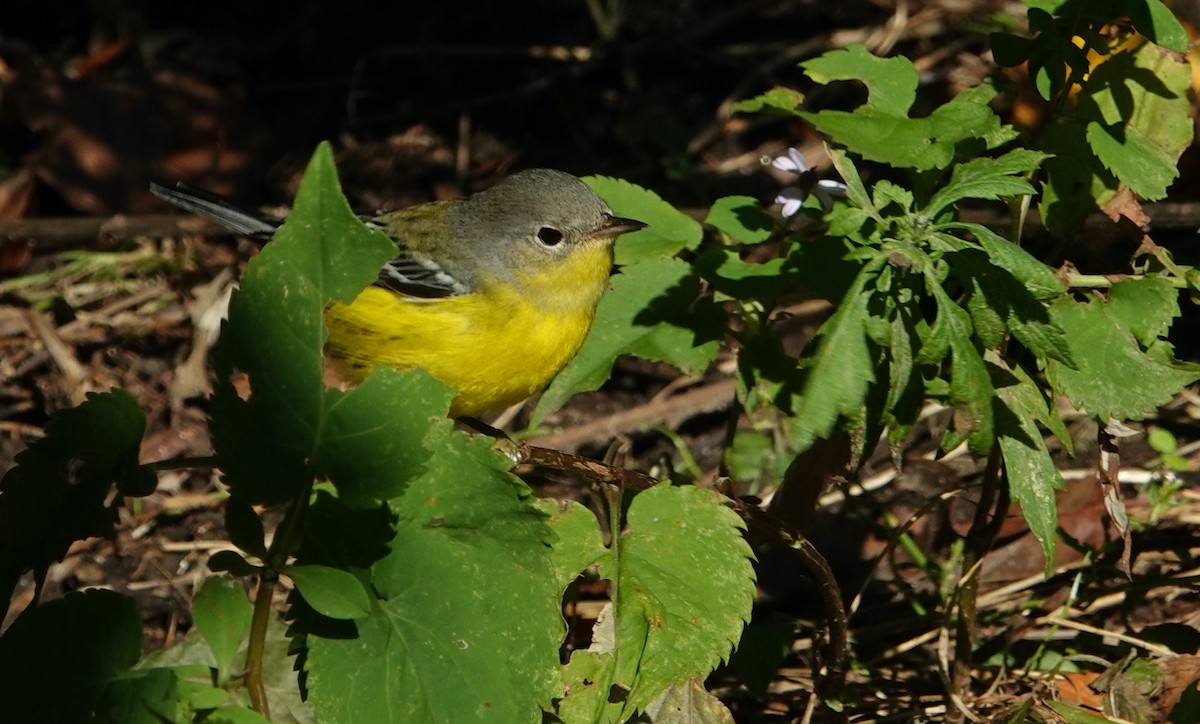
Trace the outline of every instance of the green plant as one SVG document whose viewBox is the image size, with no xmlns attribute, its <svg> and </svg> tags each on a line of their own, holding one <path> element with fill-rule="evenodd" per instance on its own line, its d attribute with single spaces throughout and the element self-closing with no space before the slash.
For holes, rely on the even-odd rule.
<svg viewBox="0 0 1200 724">
<path fill-rule="evenodd" d="M 1053 402 L 1062 396 L 1100 422 L 1142 419 L 1200 376 L 1200 366 L 1177 360 L 1167 337 L 1182 289 L 1197 290 L 1200 276 L 1146 236 L 1137 240 L 1138 266 L 1101 276 L 1057 269 L 1022 246 L 1025 212 L 1035 201 L 1051 231 L 1069 235 L 1090 210 L 1137 219 L 1138 198 L 1161 198 L 1191 137 L 1186 67 L 1175 54 L 1187 39 L 1158 0 L 1095 3 L 1028 1 L 1033 37 L 996 36 L 996 56 L 1004 64 L 1025 63 L 1046 104 L 1043 124 L 1023 135 L 996 115 L 991 85 L 969 88 L 923 117 L 912 114 L 920 76 L 907 58 L 877 58 L 855 45 L 800 64 L 812 82 L 861 81 L 867 101 L 852 110 L 803 110 L 801 93 L 777 88 L 738 107 L 803 118 L 829 137 L 836 180 L 780 194 L 786 216 L 806 215 L 810 225 L 779 224 L 750 196 L 718 198 L 701 225 L 647 190 L 603 176 L 588 180 L 618 213 L 650 224 L 618 245 L 616 274 L 584 348 L 538 401 L 531 424 L 539 425 L 572 394 L 601 386 L 619 355 L 632 354 L 699 374 L 729 337 L 737 345 L 736 403 L 724 448 L 728 467 L 750 485 L 788 488 L 807 451 L 845 436 L 856 462 L 883 436 L 899 458 L 924 406 L 932 402 L 954 410 L 940 448 L 966 447 L 983 468 L 978 514 L 949 564 L 921 559 L 922 571 L 939 573 L 940 612 L 955 631 L 952 702 L 970 688 L 979 562 L 1014 499 L 1053 568 L 1058 541 L 1054 491 L 1064 485 L 1042 437 L 1048 430 L 1069 453 L 1072 442 Z M 213 460 L 229 489 L 224 521 L 235 550 L 212 556 L 213 577 L 193 602 L 196 631 L 175 648 L 138 661 L 137 615 L 128 599 L 110 591 L 71 596 L 33 608 L 0 639 L 0 702 L 31 702 L 31 693 L 60 689 L 44 642 L 55 637 L 73 642 L 82 671 L 68 697 L 33 698 L 42 716 L 88 713 L 102 719 L 232 720 L 435 721 L 536 721 L 544 714 L 572 722 L 617 721 L 703 697 L 694 687 L 728 655 L 750 613 L 754 579 L 741 527 L 765 519 L 763 512 L 695 486 L 647 485 L 634 497 L 597 473 L 608 515 L 601 523 L 579 504 L 538 501 L 488 439 L 455 431 L 445 418 L 451 392 L 424 373 L 378 370 L 356 390 L 324 387 L 322 310 L 331 299 L 348 300 L 370 281 L 390 254 L 390 241 L 359 223 L 340 196 L 327 146 L 314 156 L 287 224 L 247 270 L 214 357 Z M 8 596 L 25 570 L 39 578 L 80 537 L 111 533 L 117 504 L 153 489 L 153 466 L 136 463 L 144 421 L 131 397 L 117 390 L 60 415 L 0 483 L 0 579 Z M 560 664 L 562 593 L 586 569 L 611 582 L 611 603 L 593 633 L 593 645 Z M 777 331 L 778 312 L 801 293 L 832 300 L 837 308 L 799 358 L 784 353 Z M 1015 213 L 1005 233 L 961 218 L 962 206 L 999 200 Z M 294 586 L 284 627 L 270 605 L 280 577 Z M 279 510 L 283 519 L 268 546 L 261 512 Z M 778 540 L 804 550 L 777 522 L 766 521 Z M 803 157 L 791 152 L 780 166 L 806 172 Z M 87 625 L 101 615 L 117 623 L 104 630 Z M 778 662 L 777 637 L 761 645 Z M 252 604 L 243 593 L 243 581 L 256 583 Z M 771 509 L 789 521 L 805 512 Z"/>
</svg>

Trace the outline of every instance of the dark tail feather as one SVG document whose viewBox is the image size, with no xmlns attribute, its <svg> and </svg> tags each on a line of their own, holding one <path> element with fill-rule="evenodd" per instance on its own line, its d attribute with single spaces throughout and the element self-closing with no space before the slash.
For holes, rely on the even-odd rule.
<svg viewBox="0 0 1200 724">
<path fill-rule="evenodd" d="M 181 208 L 214 221 L 241 235 L 264 241 L 269 240 L 280 224 L 270 221 L 237 206 L 226 199 L 182 183 L 177 183 L 174 189 L 151 182 L 150 191 L 156 196 Z"/>
</svg>

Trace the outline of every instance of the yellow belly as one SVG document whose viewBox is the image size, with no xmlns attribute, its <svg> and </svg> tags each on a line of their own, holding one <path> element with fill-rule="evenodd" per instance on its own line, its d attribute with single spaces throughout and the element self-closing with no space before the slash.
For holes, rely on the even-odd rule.
<svg viewBox="0 0 1200 724">
<path fill-rule="evenodd" d="M 459 390 L 449 412 L 453 416 L 475 416 L 502 409 L 542 390 L 576 353 L 585 338 L 594 315 L 595 302 L 577 309 L 552 311 L 536 308 L 511 288 L 492 290 L 485 295 L 477 293 L 432 300 L 414 300 L 380 288 L 368 287 L 350 305 L 332 304 L 324 313 L 328 329 L 327 354 L 341 362 L 342 371 L 352 382 L 359 382 L 377 365 L 401 369 L 420 367 Z"/>
</svg>

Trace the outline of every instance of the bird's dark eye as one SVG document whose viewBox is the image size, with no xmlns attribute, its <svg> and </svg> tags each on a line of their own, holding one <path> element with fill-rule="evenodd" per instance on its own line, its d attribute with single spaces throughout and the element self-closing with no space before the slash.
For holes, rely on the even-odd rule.
<svg viewBox="0 0 1200 724">
<path fill-rule="evenodd" d="M 553 247 L 558 245 L 563 239 L 563 233 L 557 229 L 550 227 L 541 227 L 536 234 L 539 241 L 544 245 L 548 247 Z"/>
</svg>

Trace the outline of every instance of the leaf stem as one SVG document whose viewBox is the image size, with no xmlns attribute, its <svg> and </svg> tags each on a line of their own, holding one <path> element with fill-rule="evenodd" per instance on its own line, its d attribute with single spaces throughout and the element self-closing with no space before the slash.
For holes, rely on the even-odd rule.
<svg viewBox="0 0 1200 724">
<path fill-rule="evenodd" d="M 1119 281 L 1144 279 L 1148 275 L 1112 274 L 1104 275 L 1068 274 L 1065 280 L 1069 287 L 1075 289 L 1101 289 L 1110 288 Z M 1178 276 L 1160 276 L 1177 289 L 1184 289 L 1189 287 L 1187 280 Z"/>
</svg>

